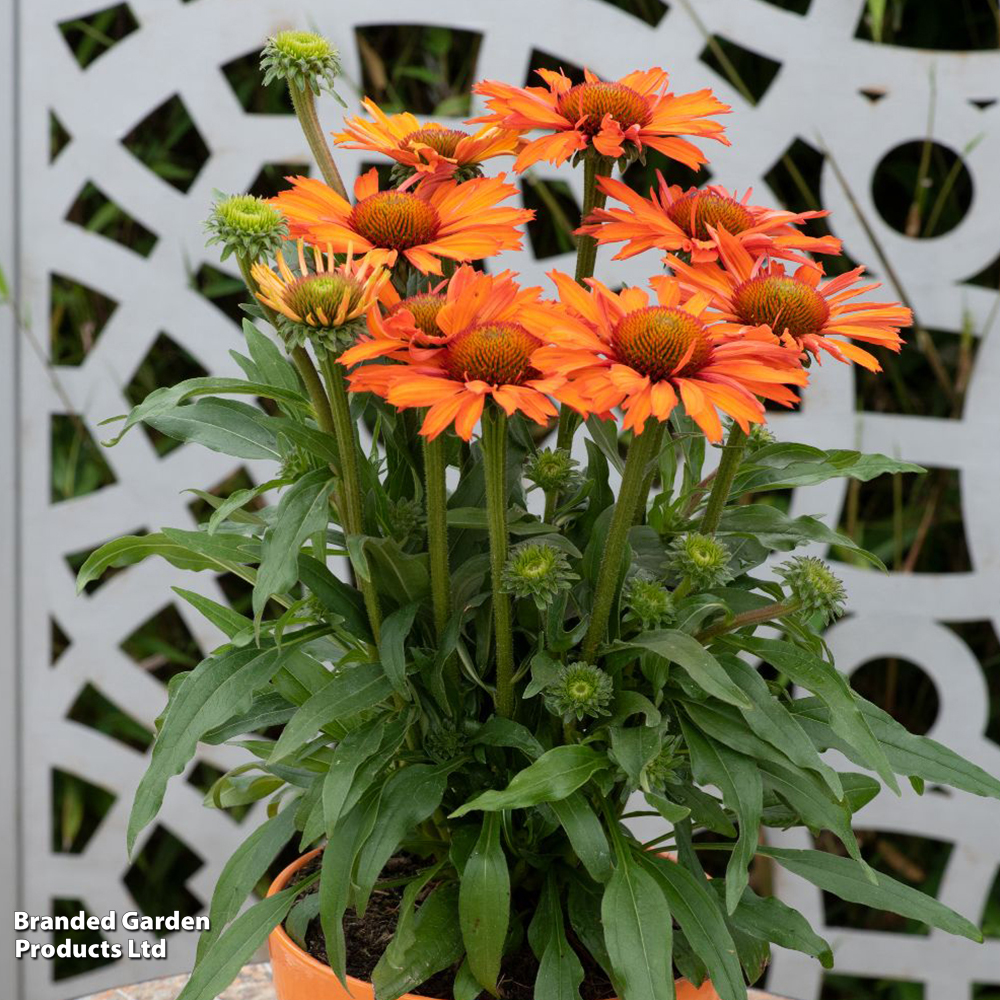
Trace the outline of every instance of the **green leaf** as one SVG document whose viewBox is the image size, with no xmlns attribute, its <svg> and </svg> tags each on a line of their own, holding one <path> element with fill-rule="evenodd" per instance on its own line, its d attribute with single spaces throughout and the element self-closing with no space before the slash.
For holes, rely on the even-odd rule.
<svg viewBox="0 0 1000 1000">
<path fill-rule="evenodd" d="M 746 1000 L 747 994 L 735 945 L 727 927 L 720 905 L 704 880 L 697 878 L 686 868 L 666 858 L 643 852 L 640 862 L 656 879 L 669 904 L 670 910 L 697 956 L 704 962 L 715 989 L 722 1000 Z"/>
<path fill-rule="evenodd" d="M 258 902 L 235 920 L 232 924 L 207 950 L 197 963 L 190 978 L 176 1000 L 213 1000 L 233 982 L 243 966 L 265 942 L 270 934 L 284 919 L 298 896 L 316 877 L 314 877 Z"/>
<path fill-rule="evenodd" d="M 381 718 L 372 721 L 349 734 L 339 743 L 323 783 L 322 798 L 325 823 L 329 835 L 332 836 L 337 824 L 347 808 L 345 803 L 359 768 L 380 750 L 386 722 Z"/>
<path fill-rule="evenodd" d="M 259 619 L 269 598 L 275 594 L 287 592 L 296 583 L 299 551 L 306 540 L 318 532 L 326 532 L 330 512 L 329 498 L 334 485 L 328 469 L 320 469 L 306 474 L 283 494 L 277 508 L 273 525 L 268 530 L 263 543 L 261 562 L 253 592 L 253 608 L 255 617 Z"/>
<path fill-rule="evenodd" d="M 649 791 L 643 793 L 646 800 L 666 821 L 672 824 L 676 824 L 687 818 L 692 813 L 690 808 L 673 803 L 664 796 L 654 792 Z"/>
<path fill-rule="evenodd" d="M 536 761 L 513 777 L 506 789 L 485 791 L 453 812 L 449 818 L 458 818 L 472 811 L 497 811 L 505 809 L 524 808 L 544 802 L 553 802 L 567 797 L 587 782 L 593 775 L 609 766 L 607 757 L 583 745 L 563 745 L 548 751 Z"/>
<path fill-rule="evenodd" d="M 355 905 L 359 915 L 363 915 L 370 893 L 384 866 L 406 836 L 437 809 L 444 795 L 447 774 L 455 765 L 412 764 L 395 771 L 386 782 L 383 789 L 377 825 L 362 849 L 357 864 Z"/>
<path fill-rule="evenodd" d="M 275 399 L 303 409 L 307 407 L 308 401 L 301 391 L 285 389 L 261 383 L 251 382 L 240 379 L 209 376 L 185 380 L 173 386 L 157 388 L 129 413 L 119 434 L 105 444 L 112 447 L 136 424 L 170 411 L 187 399 L 199 396 L 218 394 L 236 394 Z"/>
<path fill-rule="evenodd" d="M 501 716 L 493 716 L 479 728 L 470 740 L 470 744 L 476 744 L 517 749 L 533 760 L 544 754 L 544 749 L 539 741 L 525 726 Z"/>
<path fill-rule="evenodd" d="M 300 382 L 294 369 L 280 348 L 275 344 L 248 319 L 244 319 L 242 323 L 243 332 L 252 358 L 264 380 L 272 385 L 296 392 L 300 391 Z"/>
<path fill-rule="evenodd" d="M 611 875 L 611 852 L 603 826 L 583 794 L 577 791 L 565 798 L 548 804 L 562 826 L 575 853 L 589 874 L 596 882 L 605 883 Z"/>
<path fill-rule="evenodd" d="M 344 667 L 332 676 L 326 684 L 303 704 L 289 722 L 273 749 L 269 763 L 274 764 L 295 752 L 318 733 L 323 727 L 339 720 L 348 718 L 365 709 L 373 707 L 391 694 L 392 688 L 380 664 L 367 663 Z"/>
<path fill-rule="evenodd" d="M 497 813 L 486 813 L 483 818 L 480 835 L 462 873 L 459 898 L 459 913 L 462 936 L 471 971 L 479 983 L 493 995 L 498 995 L 497 984 L 509 920 L 511 889 L 507 860 L 500 842 L 501 818 Z"/>
<path fill-rule="evenodd" d="M 286 808 L 256 828 L 227 861 L 215 886 L 209 912 L 210 928 L 201 935 L 198 945 L 198 957 L 203 958 L 210 946 L 222 933 L 225 926 L 238 915 L 239 910 L 280 852 L 291 838 L 294 831 L 294 809 Z"/>
<path fill-rule="evenodd" d="M 737 815 L 739 822 L 739 837 L 727 865 L 726 878 L 726 909 L 729 914 L 733 913 L 748 883 L 748 869 L 755 855 L 759 837 L 762 810 L 763 788 L 761 776 L 755 761 L 707 737 L 682 716 L 682 728 L 691 756 L 692 767 L 696 780 L 703 784 L 715 785 L 722 792 L 724 804 Z"/>
<path fill-rule="evenodd" d="M 866 700 L 855 696 L 861 711 L 896 773 L 935 783 L 946 785 L 984 797 L 1000 798 L 1000 780 L 948 748 L 929 738 L 912 734 L 881 709 Z M 791 703 L 791 711 L 820 748 L 835 747 L 860 766 L 867 766 L 865 759 L 830 728 L 830 711 L 817 699 L 799 699 Z"/>
<path fill-rule="evenodd" d="M 867 560 L 879 569 L 885 571 L 885 566 L 875 555 L 860 547 L 849 537 L 829 528 L 821 521 L 809 516 L 791 517 L 777 507 L 764 504 L 748 504 L 725 508 L 717 532 L 722 535 L 748 538 L 773 551 L 790 551 L 799 546 L 816 542 L 839 547 L 853 552 Z"/>
<path fill-rule="evenodd" d="M 203 735 L 249 707 L 255 693 L 268 684 L 288 653 L 274 648 L 265 649 L 249 648 L 226 651 L 203 660 L 186 678 L 170 702 L 154 745 L 149 765 L 138 786 L 128 823 L 128 851 L 131 856 L 138 835 L 158 813 L 170 778 L 181 773 L 196 752 L 197 744 Z"/>
<path fill-rule="evenodd" d="M 867 766 L 876 771 L 885 783 L 899 795 L 900 789 L 889 762 L 861 712 L 854 695 L 846 679 L 834 666 L 790 643 L 780 640 L 742 637 L 736 642 L 725 640 L 758 656 L 784 673 L 796 684 L 814 693 L 830 708 L 832 728 L 863 755 Z"/>
<path fill-rule="evenodd" d="M 735 911 L 730 916 L 732 923 L 746 934 L 771 942 L 785 948 L 798 951 L 818 959 L 825 969 L 833 968 L 833 956 L 829 944 L 815 932 L 802 914 L 775 897 L 760 897 L 749 886 L 744 892 Z M 713 889 L 721 895 L 725 890 L 719 883 L 712 883 Z"/>
<path fill-rule="evenodd" d="M 274 434 L 265 421 L 266 415 L 258 408 L 238 401 L 208 398 L 161 412 L 146 418 L 144 422 L 174 440 L 200 444 L 213 451 L 237 458 L 281 460 L 281 455 Z"/>
<path fill-rule="evenodd" d="M 648 726 L 623 727 L 615 726 L 610 728 L 611 746 L 610 757 L 621 767 L 628 777 L 633 788 L 640 787 L 643 770 L 650 761 L 656 757 L 662 746 L 662 738 L 659 732 Z"/>
<path fill-rule="evenodd" d="M 253 626 L 252 622 L 244 616 L 227 606 L 214 601 L 200 594 L 177 587 L 171 587 L 174 592 L 202 614 L 207 620 L 231 639 Z"/>
<path fill-rule="evenodd" d="M 696 786 L 692 785 L 679 784 L 669 786 L 670 795 L 690 810 L 691 819 L 698 825 L 726 837 L 733 838 L 737 837 L 737 831 L 716 799 Z"/>
<path fill-rule="evenodd" d="M 298 574 L 301 581 L 327 611 L 342 618 L 344 627 L 349 633 L 362 640 L 369 642 L 372 638 L 369 623 L 362 596 L 357 590 L 340 580 L 322 563 L 314 557 L 303 552 L 299 554 L 298 565 Z"/>
<path fill-rule="evenodd" d="M 983 940 L 982 934 L 974 924 L 929 895 L 905 885 L 882 873 L 876 873 L 874 882 L 867 878 L 860 865 L 849 859 L 819 851 L 764 847 L 760 847 L 758 852 L 772 858 L 789 871 L 846 901 L 888 911 L 910 919 L 917 920 L 950 933 L 978 942 Z"/>
<path fill-rule="evenodd" d="M 412 627 L 418 610 L 420 606 L 419 602 L 413 602 L 389 614 L 383 621 L 379 646 L 383 666 L 386 674 L 395 690 L 408 696 L 406 681 L 406 659 L 404 647 L 405 641 Z"/>
<path fill-rule="evenodd" d="M 619 852 L 615 869 L 604 890 L 601 909 L 605 940 L 612 967 L 616 987 L 627 1000 L 674 1000 L 675 990 L 672 969 L 672 937 L 671 908 L 653 877 L 636 864 L 626 848 Z"/>
<path fill-rule="evenodd" d="M 558 882 L 550 872 L 528 931 L 528 937 L 532 950 L 540 962 L 535 982 L 534 995 L 540 1000 L 579 1000 L 579 988 L 584 978 L 584 972 L 578 956 L 566 938 Z"/>
<path fill-rule="evenodd" d="M 223 724 L 208 731 L 201 738 L 201 742 L 212 745 L 218 745 L 238 736 L 244 735 L 276 725 L 284 725 L 295 712 L 295 706 L 291 705 L 278 692 L 266 691 L 255 695 L 248 710 L 233 716 Z"/>
<path fill-rule="evenodd" d="M 162 534 L 169 542 L 185 548 L 190 552 L 211 560 L 215 567 L 228 568 L 228 564 L 246 565 L 257 562 L 260 554 L 260 544 L 258 540 L 234 533 L 218 532 L 212 535 L 200 530 L 190 531 L 166 527 L 162 529 Z"/>
<path fill-rule="evenodd" d="M 463 948 L 458 913 L 458 887 L 452 883 L 436 889 L 423 903 L 413 919 L 411 946 L 395 957 L 398 964 L 391 967 L 381 959 L 372 975 L 376 1000 L 394 1000 L 425 981 L 436 973 L 452 965 L 461 958 Z"/>
<path fill-rule="evenodd" d="M 753 704 L 738 686 L 732 680 L 712 654 L 690 635 L 676 630 L 665 629 L 645 632 L 630 640 L 626 646 L 650 651 L 680 666 L 706 693 L 746 711 L 753 711 Z"/>
<path fill-rule="evenodd" d="M 235 491 L 214 510 L 208 521 L 207 528 L 209 534 L 213 534 L 230 515 L 250 502 L 271 490 L 286 485 L 289 481 L 278 477 L 250 488 Z"/>
</svg>

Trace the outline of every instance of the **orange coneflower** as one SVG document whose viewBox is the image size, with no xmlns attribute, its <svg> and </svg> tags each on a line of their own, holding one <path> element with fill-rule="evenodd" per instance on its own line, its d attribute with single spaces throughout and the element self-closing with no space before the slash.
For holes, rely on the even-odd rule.
<svg viewBox="0 0 1000 1000">
<path fill-rule="evenodd" d="M 762 259 L 754 258 L 734 237 L 721 230 L 716 233 L 721 265 L 692 267 L 670 254 L 669 264 L 688 288 L 708 294 L 721 322 L 715 328 L 723 334 L 739 334 L 749 329 L 768 332 L 786 347 L 805 352 L 819 360 L 820 350 L 843 362 L 854 362 L 874 372 L 882 369 L 875 357 L 849 340 L 865 342 L 898 352 L 903 344 L 898 329 L 912 325 L 912 312 L 897 302 L 851 302 L 856 297 L 881 286 L 879 282 L 857 285 L 865 269 L 860 267 L 822 283 L 822 270 L 815 264 L 802 264 L 790 275 L 778 261 L 765 266 Z"/>
<path fill-rule="evenodd" d="M 522 88 L 495 81 L 482 81 L 473 87 L 474 92 L 485 95 L 491 112 L 470 122 L 493 124 L 521 132 L 537 129 L 552 133 L 527 142 L 515 162 L 515 170 L 520 172 L 541 159 L 557 165 L 590 145 L 603 156 L 617 158 L 629 151 L 638 154 L 647 146 L 696 169 L 707 160 L 703 153 L 681 135 L 715 139 L 728 145 L 723 126 L 709 117 L 731 110 L 707 89 L 683 95 L 667 94 L 668 74 L 659 67 L 629 74 L 617 81 L 603 81 L 587 70 L 584 83 L 574 85 L 563 73 L 540 69 L 536 71 L 548 86 Z"/>
<path fill-rule="evenodd" d="M 391 275 L 387 269 L 364 260 L 355 260 L 350 248 L 345 261 L 337 264 L 332 247 L 328 245 L 325 253 L 314 246 L 308 258 L 303 243 L 298 240 L 298 274 L 294 272 L 282 256 L 276 258 L 276 270 L 262 262 L 255 263 L 250 271 L 258 287 L 257 298 L 287 321 L 282 331 L 287 341 L 296 347 L 308 339 L 319 349 L 330 349 L 351 342 L 365 315 L 380 301 L 391 302 L 395 294 L 389 283 Z M 346 327 L 352 331 L 347 339 L 338 333 Z"/>
<path fill-rule="evenodd" d="M 368 150 L 390 157 L 403 167 L 415 172 L 415 177 L 424 177 L 429 174 L 448 176 L 456 173 L 464 179 L 478 175 L 478 166 L 489 158 L 516 153 L 519 145 L 519 133 L 487 125 L 472 134 L 433 122 L 421 123 L 410 113 L 386 115 L 372 99 L 366 98 L 362 103 L 374 120 L 370 121 L 360 117 L 345 119 L 345 131 L 334 134 L 335 141 L 346 148 Z"/>
<path fill-rule="evenodd" d="M 321 181 L 304 177 L 289 177 L 292 188 L 280 193 L 273 201 L 285 215 L 291 236 L 318 245 L 330 244 L 338 254 L 352 247 L 371 262 L 393 266 L 401 253 L 414 267 L 425 273 L 442 274 L 441 257 L 462 262 L 490 257 L 504 250 L 521 248 L 521 235 L 516 227 L 534 217 L 531 210 L 497 207 L 497 203 L 516 193 L 516 187 L 503 182 L 505 175 L 474 179 L 460 185 L 452 181 L 414 191 L 380 190 L 376 168 L 359 178 L 354 187 L 356 202 L 353 206 Z"/>
<path fill-rule="evenodd" d="M 348 379 L 352 391 L 375 391 L 397 408 L 428 407 L 420 433 L 432 440 L 451 425 L 462 438 L 468 441 L 489 397 L 509 415 L 519 411 L 541 425 L 557 415 L 549 396 L 564 380 L 557 376 L 542 378 L 532 363 L 532 355 L 542 345 L 551 310 L 538 300 L 540 288 L 521 289 L 508 274 L 495 277 L 461 269 L 449 285 L 447 300 L 436 314 L 436 323 L 441 332 L 442 346 L 417 358 L 407 355 L 397 356 L 404 364 L 368 365 L 356 369 Z"/>
<path fill-rule="evenodd" d="M 841 241 L 832 236 L 810 237 L 795 228 L 808 220 L 827 216 L 827 211 L 789 212 L 749 204 L 750 190 L 740 199 L 717 184 L 683 191 L 679 185 L 668 185 L 658 170 L 658 190 L 650 188 L 650 198 L 644 198 L 619 180 L 601 177 L 597 180 L 603 192 L 627 206 L 595 210 L 576 233 L 594 237 L 599 244 L 627 241 L 613 259 L 624 259 L 654 248 L 688 253 L 693 264 L 716 261 L 718 249 L 710 230 L 721 228 L 734 235 L 751 255 L 808 262 L 801 252 L 835 254 L 840 252 Z"/>
<path fill-rule="evenodd" d="M 759 396 L 789 406 L 798 398 L 788 385 L 804 385 L 808 379 L 796 356 L 768 338 L 716 338 L 702 318 L 709 296 L 702 294 L 685 299 L 680 282 L 666 277 L 657 282 L 657 303 L 651 306 L 647 292 L 633 287 L 616 294 L 595 279 L 588 279 L 589 292 L 563 273 L 552 272 L 566 313 L 553 321 L 549 337 L 553 344 L 537 351 L 533 361 L 543 374 L 566 377 L 568 383 L 554 392 L 557 398 L 586 414 L 605 413 L 620 405 L 625 412 L 623 427 L 641 434 L 649 416 L 665 422 L 679 402 L 712 442 L 720 441 L 723 429 L 717 410 L 728 413 L 743 429 L 766 418 Z"/>
</svg>

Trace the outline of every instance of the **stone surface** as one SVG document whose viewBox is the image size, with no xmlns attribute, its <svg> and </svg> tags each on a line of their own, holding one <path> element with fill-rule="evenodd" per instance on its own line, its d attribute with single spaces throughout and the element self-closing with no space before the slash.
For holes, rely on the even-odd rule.
<svg viewBox="0 0 1000 1000">
<path fill-rule="evenodd" d="M 188 979 L 188 975 L 180 975 L 150 981 L 130 986 L 126 986 L 81 998 L 81 1000 L 174 1000 Z M 247 966 L 240 975 L 236 982 L 219 996 L 219 1000 L 276 1000 L 271 981 L 270 967 L 266 962 Z"/>
</svg>

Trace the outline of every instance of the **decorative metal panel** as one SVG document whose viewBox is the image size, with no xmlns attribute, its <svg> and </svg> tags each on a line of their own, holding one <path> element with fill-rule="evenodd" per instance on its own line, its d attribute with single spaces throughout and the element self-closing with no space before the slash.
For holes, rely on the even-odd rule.
<svg viewBox="0 0 1000 1000">
<path fill-rule="evenodd" d="M 995 773 L 1000 771 L 1000 747 L 986 739 L 987 693 L 982 669 L 970 650 L 943 622 L 989 622 L 1000 632 L 1000 462 L 1000 343 L 984 335 L 999 301 L 996 292 L 965 283 L 1000 254 L 1000 203 L 995 184 L 1000 148 L 1000 60 L 998 52 L 949 53 L 880 46 L 855 38 L 863 0 L 813 0 L 803 15 L 757 0 L 675 0 L 655 27 L 599 0 L 441 0 L 421 5 L 401 0 L 362 5 L 335 0 L 128 0 L 136 30 L 81 69 L 56 25 L 94 12 L 94 0 L 6 0 L 18 57 L 17 117 L 0 108 L 0 124 L 19 150 L 14 191 L 0 184 L 0 198 L 20 206 L 2 235 L 3 268 L 18 278 L 19 335 L 0 340 L 0 406 L 17 398 L 17 422 L 5 421 L 0 456 L 5 492 L 0 498 L 0 554 L 18 540 L 17 558 L 0 558 L 0 617 L 18 610 L 15 630 L 0 628 L 0 642 L 19 642 L 18 662 L 4 672 L 4 705 L 17 703 L 21 759 L 15 777 L 21 843 L 4 836 L 20 908 L 47 914 L 55 897 L 81 901 L 92 914 L 136 908 L 125 881 L 124 828 L 132 791 L 145 764 L 142 752 L 69 717 L 88 685 L 147 730 L 162 707 L 165 689 L 121 649 L 123 640 L 170 601 L 176 584 L 223 600 L 219 583 L 207 574 L 186 575 L 156 559 L 118 573 L 79 599 L 68 558 L 124 532 L 192 524 L 190 497 L 177 489 L 218 484 L 238 465 L 190 444 L 161 457 L 141 430 L 104 455 L 114 481 L 79 498 L 53 503 L 50 494 L 51 418 L 73 413 L 97 440 L 109 436 L 99 421 L 128 409 L 124 389 L 163 331 L 213 374 L 234 372 L 228 351 L 239 346 L 237 328 L 191 286 L 191 273 L 216 256 L 203 248 L 201 226 L 215 190 L 243 191 L 266 163 L 305 162 L 308 151 L 293 116 L 245 114 L 219 67 L 259 48 L 264 38 L 281 27 L 313 25 L 341 45 L 348 82 L 362 78 L 353 28 L 358 24 L 428 23 L 466 28 L 483 36 L 475 75 L 523 82 L 533 47 L 611 77 L 649 64 L 666 66 L 680 91 L 712 86 L 737 111 L 727 123 L 733 146 L 709 148 L 714 181 L 771 197 L 763 177 L 798 137 L 826 152 L 821 195 L 848 253 L 885 277 L 871 239 L 877 240 L 924 325 L 981 337 L 961 420 L 856 412 L 851 370 L 829 361 L 799 412 L 773 421 L 779 437 L 885 453 L 960 473 L 971 572 L 939 575 L 870 572 L 844 566 L 852 614 L 829 634 L 841 668 L 847 671 L 877 656 L 898 656 L 918 664 L 933 680 L 941 704 L 933 735 Z M 954 844 L 939 897 L 977 919 L 1000 862 L 1000 803 L 931 791 L 924 796 L 883 794 L 862 813 L 860 825 L 929 836 Z M 931 107 L 935 140 L 963 154 L 975 187 L 971 208 L 958 226 L 937 239 L 911 240 L 882 221 L 871 199 L 872 172 L 889 149 L 926 135 Z M 965 1000 L 973 982 L 1000 982 L 1000 943 L 828 929 L 841 973 L 921 980 L 926 1000 Z M 186 885 L 202 901 L 250 824 L 202 809 L 200 793 L 183 777 L 173 781 L 159 822 L 203 861 Z M 160 179 L 121 142 L 135 126 L 175 95 L 189 111 L 207 147 L 207 157 L 185 193 Z M 85 284 L 117 304 L 80 364 L 49 366 L 45 357 L 52 275 Z M 118 963 L 68 981 L 51 982 L 48 962 L 20 962 L 4 996 L 56 1000 L 186 968 L 193 957 L 193 935 L 172 940 L 167 963 Z M 52 769 L 71 773 L 117 797 L 81 853 L 65 853 L 52 843 Z M 67 222 L 67 212 L 89 180 L 157 238 L 146 257 Z M 766 93 L 753 107 L 699 58 L 711 34 L 729 39 L 780 64 Z M 818 1000 L 822 971 L 796 954 L 777 953 L 768 983 L 777 993 Z M 778 872 L 776 889 L 823 928 L 823 905 L 816 889 Z M 794 513 L 840 512 L 845 488 L 835 483 L 793 497 Z M 530 281 L 544 282 L 543 271 L 573 266 L 567 257 L 536 261 L 528 249 L 504 260 Z M 608 268 L 604 251 L 599 265 L 612 281 L 643 282 L 653 260 L 639 258 Z M 176 599 L 183 624 L 205 652 L 221 637 Z M 50 160 L 50 112 L 71 138 Z M 564 179 L 579 197 L 580 174 L 541 166 L 538 177 Z M 223 747 L 197 758 L 221 769 L 237 759 Z M 69 644 L 50 666 L 52 620 Z M 332 129 L 340 108 L 324 98 L 319 111 Z M 338 153 L 346 176 L 358 172 L 358 154 Z M 3 381 L 16 365 L 17 395 Z"/>
</svg>

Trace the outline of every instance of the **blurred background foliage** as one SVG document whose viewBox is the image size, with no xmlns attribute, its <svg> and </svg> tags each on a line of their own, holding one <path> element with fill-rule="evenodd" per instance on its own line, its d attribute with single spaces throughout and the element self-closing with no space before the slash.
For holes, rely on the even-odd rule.
<svg viewBox="0 0 1000 1000">
<path fill-rule="evenodd" d="M 900 572 L 963 572 L 971 567 L 962 523 L 960 482 L 954 470 L 932 469 L 924 476 L 903 475 L 850 486 L 840 528 Z M 338 42 L 356 45 L 363 71 L 361 90 L 388 111 L 406 110 L 431 117 L 469 115 L 481 36 L 445 27 L 376 25 Z M 979 339 L 989 331 L 972 329 L 967 317 L 955 316 L 957 332 L 916 327 L 907 351 L 883 358 L 884 378 L 855 367 L 857 410 L 959 419 Z M 972 184 L 961 154 L 929 139 L 900 146 L 883 159 L 872 181 L 876 209 L 889 224 L 912 238 L 926 238 L 953 229 L 971 206 Z M 855 37 L 884 44 L 950 50 L 1000 48 L 999 0 L 868 0 Z M 210 154 L 180 97 L 173 97 L 136 126 L 122 142 L 131 152 L 167 182 L 186 191 Z M 173 832 L 159 828 L 124 878 L 139 908 L 148 913 L 198 913 L 204 906 L 183 884 L 202 862 Z M 117 305 L 95 290 L 56 274 L 52 279 L 48 345 L 53 365 L 80 365 Z M 927 675 L 907 660 L 879 659 L 860 667 L 851 682 L 868 698 L 880 704 L 915 732 L 927 732 L 938 712 L 937 694 Z M 98 445 L 75 414 L 53 416 L 51 498 L 54 503 L 92 492 L 115 481 Z M 937 891 L 952 846 L 929 839 L 871 830 L 858 835 L 868 862 L 933 895 Z M 64 771 L 52 772 L 52 848 L 65 852 L 81 852 L 115 799 L 112 794 Z M 198 662 L 200 651 L 172 604 L 167 606 L 122 643 L 125 652 L 162 683 Z M 580 209 L 567 184 L 523 176 L 524 204 L 538 213 L 527 234 L 536 257 L 544 258 L 573 250 Z M 754 199 L 800 210 L 820 208 L 818 193 L 824 153 L 799 139 L 777 160 Z M 780 67 L 776 62 L 721 38 L 706 37 L 701 59 L 708 71 L 693 86 L 711 85 L 713 74 L 727 81 L 753 104 L 761 99 Z M 69 220 L 146 257 L 157 237 L 90 183 L 70 208 Z M 84 68 L 139 26 L 125 3 L 59 26 L 78 63 Z M 124 391 L 134 405 L 155 387 L 206 373 L 195 359 L 163 332 Z M 95 688 L 87 687 L 72 708 L 71 717 L 139 750 L 147 750 L 153 735 Z M 260 114 L 291 114 L 286 90 L 261 87 L 257 52 L 221 67 L 243 109 Z M 952 624 L 980 660 L 990 689 L 992 709 L 988 737 L 1000 744 L 1000 642 L 989 622 Z M 821 1000 L 922 1000 L 920 983 L 826 975 Z M 919 935 L 923 930 L 893 916 L 827 898 L 826 921 L 831 925 Z M 189 274 L 190 285 L 236 321 L 243 290 L 239 280 L 208 264 Z M 645 194 L 661 169 L 668 181 L 688 186 L 709 180 L 651 151 L 646 163 L 634 163 L 625 174 L 626 183 Z M 267 197 L 281 188 L 285 174 L 306 171 L 305 164 L 268 164 L 253 182 L 252 193 Z M 604 0 L 650 25 L 657 25 L 669 8 L 662 0 Z M 1000 872 L 981 918 L 988 936 L 1000 937 Z M 537 48 L 530 63 L 582 78 L 582 69 Z M 234 606 L 244 611 L 250 602 L 247 585 L 235 578 L 220 581 Z M 206 794 L 221 773 L 202 761 L 187 780 Z M 50 157 L 54 160 L 71 139 L 57 119 L 50 116 Z M 1000 291 L 1000 257 L 970 283 Z M 220 495 L 251 484 L 243 471 L 211 490 Z M 56 962 L 57 979 L 77 975 L 90 963 Z M 70 640 L 52 623 L 52 664 Z M 972 1000 L 1000 1000 L 1000 985 L 983 984 Z M 767 0 L 791 12 L 804 13 L 810 0 Z M 871 260 L 870 270 L 884 279 L 892 274 L 891 260 Z M 151 431 L 153 444 L 162 455 L 178 444 Z M 211 507 L 199 499 L 190 508 L 196 520 L 207 519 Z M 77 912 L 80 900 L 56 900 L 58 911 Z M 826 265 L 832 275 L 855 265 L 846 258 Z M 808 224 L 815 236 L 829 231 L 824 219 Z M 765 891 L 770 874 L 761 868 L 753 879 Z M 818 845 L 835 852 L 839 845 L 823 836 Z M 851 553 L 834 551 L 831 558 L 851 561 Z M 89 553 L 81 552 L 69 560 L 77 567 Z M 232 810 L 234 823 L 246 813 Z"/>
</svg>

